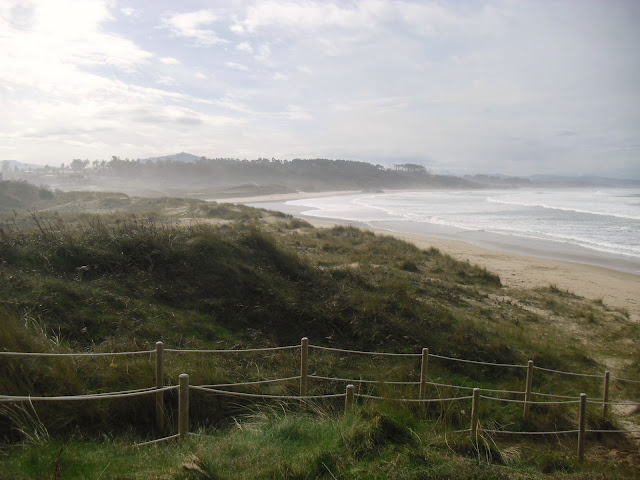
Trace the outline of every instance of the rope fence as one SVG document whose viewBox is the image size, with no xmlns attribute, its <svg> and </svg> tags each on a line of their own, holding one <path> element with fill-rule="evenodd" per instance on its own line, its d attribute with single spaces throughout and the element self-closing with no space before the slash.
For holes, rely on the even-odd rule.
<svg viewBox="0 0 640 480">
<path fill-rule="evenodd" d="M 579 433 L 579 430 L 572 430 L 554 431 L 534 432 L 518 431 L 498 430 L 482 429 L 483 432 L 494 434 L 520 435 L 549 435 L 572 434 Z"/>
<path fill-rule="evenodd" d="M 135 355 L 152 354 L 156 353 L 156 350 L 147 350 L 143 351 L 112 352 L 89 352 L 67 353 L 57 353 L 35 352 L 14 352 L 0 351 L 0 356 L 20 356 L 24 357 L 28 356 L 33 357 L 88 357 L 111 356 L 126 356 Z"/>
<path fill-rule="evenodd" d="M 433 354 L 429 354 L 429 357 L 465 363 L 476 364 L 480 365 L 493 366 L 513 368 L 527 368 L 527 366 L 525 365 L 508 364 L 500 363 L 486 362 L 450 357 L 439 355 Z"/>
<path fill-rule="evenodd" d="M 594 378 L 601 378 L 602 376 L 603 375 L 595 374 L 589 374 L 570 372 L 551 369 L 537 366 L 534 366 L 534 369 L 543 371 L 553 373 L 572 376 L 576 376 Z"/>
<path fill-rule="evenodd" d="M 139 447 L 152 445 L 168 441 L 177 440 L 180 436 L 177 434 L 145 442 L 139 443 L 132 445 L 135 447 Z"/>
<path fill-rule="evenodd" d="M 10 396 L 0 395 L 0 403 L 15 402 L 49 401 L 74 401 L 97 400 L 103 399 L 126 398 L 159 393 L 176 389 L 176 386 L 169 386 L 159 389 L 154 388 L 141 391 L 136 391 L 113 393 L 89 394 L 62 396 Z"/>
<path fill-rule="evenodd" d="M 308 375 L 308 378 L 321 380 L 334 381 L 346 382 L 359 383 L 378 384 L 399 385 L 418 385 L 421 383 L 418 381 L 394 381 L 378 380 L 356 379 L 350 379 L 334 377 L 330 377 L 313 375 Z"/>
<path fill-rule="evenodd" d="M 633 383 L 640 384 L 640 380 L 637 380 L 622 378 L 614 376 L 611 376 L 611 378 L 616 380 L 618 381 L 629 382 Z"/>
<path fill-rule="evenodd" d="M 389 401 L 400 402 L 412 402 L 423 403 L 444 402 L 448 402 L 464 400 L 472 399 L 474 397 L 470 396 L 443 398 L 416 399 L 398 398 L 377 396 L 355 393 L 356 397 L 359 397 L 368 399 Z"/>
<path fill-rule="evenodd" d="M 542 392 L 533 392 L 532 390 L 531 395 L 535 395 L 539 396 L 555 398 L 571 399 L 575 398 L 575 396 L 561 395 L 544 393 Z"/>
<path fill-rule="evenodd" d="M 473 390 L 474 388 L 475 387 L 471 387 L 456 385 L 446 384 L 428 381 L 425 381 L 427 382 L 423 382 L 427 385 L 436 386 L 446 388 L 452 388 L 466 390 Z"/>
<path fill-rule="evenodd" d="M 606 418 L 609 406 L 622 405 L 639 406 L 640 402 L 623 400 L 609 401 L 609 380 L 640 384 L 640 380 L 636 380 L 612 376 L 608 370 L 602 375 L 563 371 L 537 366 L 530 360 L 527 365 L 519 365 L 463 359 L 429 353 L 426 347 L 419 353 L 373 352 L 311 345 L 305 336 L 299 345 L 275 347 L 237 349 L 192 349 L 164 348 L 163 342 L 157 342 L 155 350 L 116 352 L 47 353 L 43 352 L 0 352 L 0 356 L 33 357 L 107 357 L 131 355 L 156 355 L 155 386 L 121 391 L 58 396 L 0 395 L 0 404 L 41 401 L 83 401 L 126 398 L 155 394 L 156 424 L 161 433 L 165 430 L 164 392 L 178 390 L 178 433 L 135 445 L 140 446 L 151 445 L 176 439 L 183 440 L 189 433 L 189 390 L 209 394 L 254 399 L 296 401 L 308 401 L 345 398 L 345 414 L 353 409 L 357 399 L 419 404 L 460 402 L 471 400 L 471 424 L 469 429 L 463 431 L 476 435 L 479 429 L 479 406 L 481 400 L 510 403 L 522 405 L 525 421 L 532 405 L 567 405 L 579 404 L 579 428 L 575 430 L 535 432 L 481 429 L 482 432 L 499 435 L 557 435 L 578 433 L 578 456 L 581 461 L 584 453 L 584 434 L 589 433 L 636 433 L 640 430 L 591 430 L 586 428 L 586 407 L 588 403 L 602 405 L 602 417 Z M 300 374 L 288 377 L 202 385 L 189 385 L 189 377 L 186 373 L 179 376 L 179 385 L 164 385 L 164 353 L 189 354 L 222 354 L 278 352 L 300 350 Z M 394 381 L 335 377 L 309 373 L 309 349 L 319 351 L 366 355 L 374 357 L 399 357 L 421 359 L 420 380 Z M 429 359 L 435 359 L 504 368 L 527 368 L 525 391 L 493 389 L 435 382 L 428 379 Z M 583 392 L 580 397 L 533 391 L 533 378 L 535 370 L 556 374 L 590 378 L 599 378 L 603 380 L 603 398 L 587 399 Z M 408 398 L 377 395 L 355 392 L 355 386 L 362 384 L 379 385 L 420 386 L 418 398 Z M 299 394 L 277 394 L 236 391 L 229 388 L 269 385 L 299 380 Z M 308 394 L 308 381 L 313 380 L 347 383 L 345 393 Z M 471 391 L 472 395 L 437 398 L 427 398 L 427 386 Z M 522 398 L 508 398 L 480 394 L 482 392 L 500 395 L 522 396 Z M 535 401 L 531 399 L 536 396 L 560 399 L 556 400 Z"/>
<path fill-rule="evenodd" d="M 569 404 L 579 403 L 581 401 L 579 400 L 552 401 L 539 402 L 523 400 L 511 399 L 495 397 L 480 395 L 480 398 L 485 399 L 504 402 L 513 403 L 525 404 L 546 405 Z"/>
<path fill-rule="evenodd" d="M 232 386 L 242 386 L 257 385 L 275 383 L 288 381 L 300 379 L 300 375 L 296 376 L 276 379 L 263 380 L 243 382 L 231 383 L 218 384 L 204 385 L 200 385 L 200 387 L 205 388 L 229 387 Z"/>
<path fill-rule="evenodd" d="M 292 400 L 307 400 L 331 398 L 344 397 L 347 395 L 343 393 L 319 395 L 283 395 L 261 394 L 256 394 L 243 392 L 239 392 L 217 389 L 200 386 L 190 386 L 190 388 L 199 391 L 207 392 L 231 396 L 251 398 L 273 399 Z"/>
<path fill-rule="evenodd" d="M 180 353 L 200 353 L 198 354 L 207 353 L 239 353 L 262 352 L 268 352 L 290 350 L 296 349 L 300 348 L 300 345 L 289 345 L 291 346 L 273 347 L 258 348 L 236 349 L 164 349 L 165 352 Z"/>
<path fill-rule="evenodd" d="M 408 357 L 412 357 L 416 358 L 421 356 L 421 354 L 405 353 L 376 352 L 363 351 L 343 349 L 330 347 L 326 347 L 314 345 L 309 345 L 309 347 L 314 349 L 328 351 L 332 351 L 336 352 L 358 354 L 376 356 L 385 356 Z"/>
<path fill-rule="evenodd" d="M 602 402 L 604 401 L 597 399 L 599 400 L 587 400 L 588 403 L 593 403 L 611 405 L 633 405 L 637 406 L 640 405 L 640 402 L 624 401 L 610 401 Z"/>
</svg>

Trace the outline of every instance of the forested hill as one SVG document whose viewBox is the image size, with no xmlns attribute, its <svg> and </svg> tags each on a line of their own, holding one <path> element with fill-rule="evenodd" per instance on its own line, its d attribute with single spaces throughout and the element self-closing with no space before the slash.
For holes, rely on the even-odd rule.
<svg viewBox="0 0 640 480">
<path fill-rule="evenodd" d="M 320 191 L 362 189 L 445 188 L 469 188 L 480 187 L 476 182 L 453 176 L 432 175 L 422 165 L 404 164 L 389 168 L 364 162 L 325 159 L 291 160 L 266 159 L 244 160 L 224 158 L 208 159 L 203 157 L 189 162 L 165 158 L 141 160 L 131 160 L 114 157 L 109 161 L 94 161 L 73 160 L 66 168 L 51 168 L 30 172 L 29 182 L 46 184 L 60 189 L 74 189 L 90 187 L 101 190 L 116 190 L 128 193 L 163 193 L 214 194 L 227 191 L 231 193 L 282 193 L 292 191 Z M 244 187 L 244 191 L 239 191 L 239 187 Z"/>
</svg>

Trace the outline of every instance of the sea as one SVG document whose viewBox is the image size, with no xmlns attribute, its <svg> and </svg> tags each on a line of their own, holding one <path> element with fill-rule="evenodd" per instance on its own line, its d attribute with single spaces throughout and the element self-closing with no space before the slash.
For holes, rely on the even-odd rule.
<svg viewBox="0 0 640 480">
<path fill-rule="evenodd" d="M 401 191 L 330 196 L 289 201 L 280 210 L 299 215 L 386 230 L 455 239 L 482 246 L 512 252 L 598 265 L 640 275 L 640 189 L 606 188 L 526 188 L 528 189 Z"/>
</svg>

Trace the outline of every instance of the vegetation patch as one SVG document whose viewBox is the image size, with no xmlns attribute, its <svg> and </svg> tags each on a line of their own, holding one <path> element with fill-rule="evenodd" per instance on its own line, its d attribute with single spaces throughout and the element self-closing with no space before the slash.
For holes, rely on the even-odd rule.
<svg viewBox="0 0 640 480">
<path fill-rule="evenodd" d="M 237 348 L 294 345 L 305 335 L 316 345 L 358 350 L 413 353 L 430 348 L 429 380 L 438 384 L 523 391 L 526 368 L 454 362 L 458 359 L 523 366 L 530 360 L 547 369 L 602 374 L 614 361 L 620 376 L 638 378 L 638 344 L 618 340 L 638 337 L 639 328 L 623 313 L 552 287 L 536 290 L 507 289 L 495 274 L 430 249 L 425 251 L 400 240 L 349 227 L 320 229 L 288 216 L 245 207 L 177 199 L 143 199 L 114 194 L 52 192 L 53 198 L 43 198 L 28 185 L 11 194 L 40 210 L 5 213 L 0 228 L 0 345 L 3 350 L 65 353 L 151 350 L 159 339 L 169 348 Z M 6 406 L 0 413 L 0 470 L 13 478 L 46 478 L 55 475 L 72 478 L 400 478 L 587 478 L 606 473 L 607 478 L 633 478 L 625 465 L 634 465 L 633 454 L 623 454 L 628 461 L 615 463 L 606 451 L 629 452 L 623 439 L 590 438 L 590 465 L 575 464 L 573 440 L 506 440 L 485 435 L 477 439 L 453 431 L 469 428 L 469 403 L 414 405 L 360 399 L 353 415 L 342 416 L 343 398 L 310 404 L 255 402 L 216 395 L 191 395 L 192 428 L 203 433 L 182 444 L 133 449 L 130 444 L 164 435 L 155 425 L 153 397 L 56 404 L 51 402 Z M 154 384 L 153 356 L 28 358 L 0 356 L 0 392 L 10 395 L 70 395 L 144 388 Z M 165 383 L 176 384 L 178 375 L 188 371 L 192 385 L 294 377 L 299 370 L 298 351 L 231 355 L 166 354 Z M 381 381 L 416 382 L 421 363 L 414 357 L 371 357 L 311 350 L 310 371 L 319 376 L 373 380 L 358 385 L 359 392 L 390 398 L 416 398 L 417 385 L 390 385 Z M 481 424 L 497 429 L 542 431 L 575 428 L 576 405 L 535 405 L 525 422 L 520 405 L 482 401 Z M 602 399 L 602 379 L 563 376 L 544 370 L 534 371 L 534 391 Z M 286 395 L 298 393 L 298 381 L 249 386 L 242 391 Z M 312 380 L 309 394 L 344 393 L 345 382 Z M 599 419 L 602 406 L 594 405 L 587 420 L 599 430 L 620 428 L 614 413 L 606 422 Z M 617 383 L 615 398 L 638 399 L 639 385 Z M 430 397 L 445 398 L 462 394 L 457 388 L 431 385 L 427 392 Z M 166 394 L 168 431 L 175 430 L 176 395 Z M 87 201 L 110 213 L 96 215 L 80 208 Z M 552 443 L 562 447 L 546 457 Z"/>
</svg>

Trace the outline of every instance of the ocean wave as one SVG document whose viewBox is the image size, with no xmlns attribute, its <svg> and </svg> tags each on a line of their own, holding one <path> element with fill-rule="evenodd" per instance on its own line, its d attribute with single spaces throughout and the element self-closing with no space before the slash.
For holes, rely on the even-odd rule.
<svg viewBox="0 0 640 480">
<path fill-rule="evenodd" d="M 567 235 L 555 233 L 539 232 L 526 232 L 513 229 L 494 229 L 493 233 L 499 233 L 526 238 L 567 243 L 606 253 L 620 254 L 638 258 L 640 258 L 640 246 L 628 245 L 624 245 L 603 241 L 596 240 L 574 235 Z"/>
<path fill-rule="evenodd" d="M 520 202 L 512 200 L 508 200 L 492 197 L 486 197 L 487 202 L 494 203 L 518 206 L 535 207 L 554 210 L 593 215 L 635 220 L 640 220 L 640 216 L 607 212 L 602 212 L 577 208 L 560 206 L 534 202 Z"/>
<path fill-rule="evenodd" d="M 541 191 L 534 193 L 544 198 L 529 200 L 530 192 L 515 191 L 469 192 L 439 192 L 406 192 L 390 194 L 369 194 L 337 198 L 333 197 L 294 202 L 309 207 L 303 214 L 315 217 L 331 218 L 367 224 L 372 226 L 393 222 L 402 230 L 412 230 L 407 224 L 424 224 L 470 232 L 480 231 L 536 240 L 551 241 L 575 245 L 604 253 L 625 255 L 640 259 L 640 216 L 627 214 L 633 207 L 627 201 L 617 204 L 618 212 L 602 212 L 594 202 L 605 202 L 605 208 L 610 209 L 616 208 L 614 195 L 608 195 L 606 201 L 601 194 L 594 200 L 595 191 L 575 192 Z M 583 201 L 584 208 L 552 204 L 564 200 L 568 203 Z"/>
</svg>

